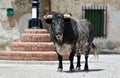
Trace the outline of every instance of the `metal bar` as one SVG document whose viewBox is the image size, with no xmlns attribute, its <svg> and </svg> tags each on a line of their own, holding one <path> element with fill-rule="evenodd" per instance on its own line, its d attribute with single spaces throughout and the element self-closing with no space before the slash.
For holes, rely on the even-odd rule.
<svg viewBox="0 0 120 78">
<path fill-rule="evenodd" d="M 82 6 L 82 20 L 84 16 L 84 14 L 83 16 L 84 6 Z"/>
<path fill-rule="evenodd" d="M 101 19 L 102 23 L 102 28 L 101 31 L 102 29 L 101 36 L 104 36 L 104 26 L 105 28 L 104 21 L 104 10 L 102 10 L 101 14 L 102 12 L 102 21 Z"/>
<path fill-rule="evenodd" d="M 106 35 L 105 35 L 107 38 L 107 5 L 106 8 L 106 24 L 105 28 L 106 32 L 105 31 Z"/>
</svg>

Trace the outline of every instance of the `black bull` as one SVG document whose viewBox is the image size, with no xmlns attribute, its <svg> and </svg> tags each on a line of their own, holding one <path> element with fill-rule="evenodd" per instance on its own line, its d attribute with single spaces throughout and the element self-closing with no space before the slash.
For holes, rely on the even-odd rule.
<svg viewBox="0 0 120 78">
<path fill-rule="evenodd" d="M 81 66 L 80 62 L 81 52 L 83 52 L 84 50 L 85 56 L 85 63 L 84 70 L 88 70 L 88 57 L 91 47 L 94 49 L 96 49 L 95 45 L 93 43 L 93 39 L 94 37 L 93 32 L 93 28 L 91 24 L 88 20 L 84 19 L 80 20 L 77 20 L 73 18 L 72 19 L 70 15 L 66 15 L 61 13 L 55 13 L 52 15 L 45 15 L 44 18 L 46 22 L 46 23 L 51 24 L 52 33 L 52 37 L 55 44 L 56 50 L 56 51 L 58 55 L 59 62 L 58 71 L 62 71 L 63 67 L 62 62 L 62 55 L 64 51 L 65 53 L 64 49 L 69 47 L 71 50 L 69 51 L 71 51 L 69 56 L 70 64 L 70 71 L 73 71 L 74 69 L 73 61 L 74 59 L 75 53 L 77 57 L 77 64 L 76 69 L 79 70 L 80 70 L 80 66 Z"/>
</svg>

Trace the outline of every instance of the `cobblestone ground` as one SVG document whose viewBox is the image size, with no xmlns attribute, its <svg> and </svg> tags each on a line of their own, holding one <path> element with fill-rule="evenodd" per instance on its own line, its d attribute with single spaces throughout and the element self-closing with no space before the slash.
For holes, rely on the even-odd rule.
<svg viewBox="0 0 120 78">
<path fill-rule="evenodd" d="M 2 60 L 0 60 L 0 78 L 120 78 L 120 64 L 119 59 L 120 61 L 120 55 L 99 55 L 99 59 L 98 60 L 94 60 L 93 55 L 90 55 L 89 60 L 89 71 L 87 72 L 83 71 L 84 65 L 84 58 L 82 55 L 82 60 L 81 71 L 77 72 L 78 71 L 74 72 L 70 72 L 68 71 L 69 69 L 69 61 L 65 61 L 63 62 L 64 64 L 64 68 L 63 72 L 58 72 L 56 71 L 58 63 L 59 62 L 50 62 L 52 61 L 48 62 L 44 62 L 32 61 L 33 62 L 27 61 L 18 61 L 20 62 L 16 61 L 12 61 L 6 60 L 8 61 Z M 76 64 L 76 57 L 75 59 L 75 66 Z"/>
</svg>

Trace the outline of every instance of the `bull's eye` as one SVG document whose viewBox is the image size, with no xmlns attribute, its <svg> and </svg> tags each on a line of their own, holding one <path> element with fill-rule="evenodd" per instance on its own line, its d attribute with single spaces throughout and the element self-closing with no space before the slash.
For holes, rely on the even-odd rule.
<svg viewBox="0 0 120 78">
<path fill-rule="evenodd" d="M 52 23 L 54 23 L 54 20 L 52 20 Z"/>
<path fill-rule="evenodd" d="M 61 22 L 63 23 L 65 21 L 62 20 Z"/>
<path fill-rule="evenodd" d="M 52 28 L 55 29 L 56 29 L 56 27 L 55 23 L 52 23 Z"/>
</svg>

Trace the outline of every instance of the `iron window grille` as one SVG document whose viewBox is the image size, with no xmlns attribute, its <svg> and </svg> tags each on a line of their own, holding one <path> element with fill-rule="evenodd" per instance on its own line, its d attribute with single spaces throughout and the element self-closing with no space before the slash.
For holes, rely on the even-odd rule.
<svg viewBox="0 0 120 78">
<path fill-rule="evenodd" d="M 90 21 L 94 27 L 94 36 L 97 37 L 106 37 L 107 35 L 107 6 L 82 6 L 82 18 L 88 19 Z"/>
</svg>

